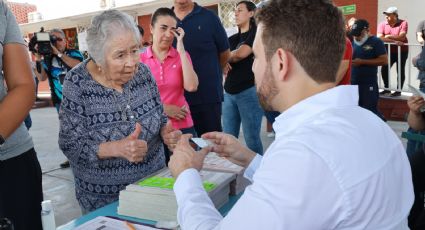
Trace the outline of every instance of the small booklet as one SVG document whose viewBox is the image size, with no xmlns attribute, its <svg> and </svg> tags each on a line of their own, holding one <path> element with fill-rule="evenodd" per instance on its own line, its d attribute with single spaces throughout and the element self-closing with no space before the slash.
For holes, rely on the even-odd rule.
<svg viewBox="0 0 425 230">
<path fill-rule="evenodd" d="M 121 230 L 125 229 L 144 230 L 154 230 L 163 229 L 161 228 L 156 228 L 152 226 L 144 224 L 138 223 L 132 222 L 134 221 L 128 221 L 121 219 L 113 217 L 101 216 L 99 216 L 75 228 L 75 230 L 96 230 L 100 229 L 105 230 Z"/>
</svg>

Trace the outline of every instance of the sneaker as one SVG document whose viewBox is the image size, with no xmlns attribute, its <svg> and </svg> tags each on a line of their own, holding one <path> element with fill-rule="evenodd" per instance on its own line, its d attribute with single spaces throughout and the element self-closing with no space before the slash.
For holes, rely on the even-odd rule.
<svg viewBox="0 0 425 230">
<path fill-rule="evenodd" d="M 62 168 L 69 168 L 70 166 L 70 165 L 69 161 L 66 161 L 60 164 L 61 169 Z"/>
<path fill-rule="evenodd" d="M 396 91 L 390 95 L 392 97 L 396 97 L 401 96 L 401 92 L 400 91 Z"/>
<path fill-rule="evenodd" d="M 391 91 L 389 90 L 384 90 L 379 93 L 381 95 L 390 95 L 391 93 Z"/>
</svg>

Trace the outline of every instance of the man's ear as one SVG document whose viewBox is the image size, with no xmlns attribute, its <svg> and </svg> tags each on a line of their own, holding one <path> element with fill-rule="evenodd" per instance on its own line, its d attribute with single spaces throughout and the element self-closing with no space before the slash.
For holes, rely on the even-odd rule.
<svg viewBox="0 0 425 230">
<path fill-rule="evenodd" d="M 274 60 L 276 68 L 276 75 L 274 76 L 278 76 L 279 79 L 278 80 L 282 81 L 287 80 L 287 76 L 289 65 L 289 58 L 288 53 L 284 50 L 280 48 L 276 50 L 275 55 L 275 60 Z"/>
<path fill-rule="evenodd" d="M 153 29 L 152 25 L 149 25 L 150 31 L 152 35 L 153 33 Z"/>
</svg>

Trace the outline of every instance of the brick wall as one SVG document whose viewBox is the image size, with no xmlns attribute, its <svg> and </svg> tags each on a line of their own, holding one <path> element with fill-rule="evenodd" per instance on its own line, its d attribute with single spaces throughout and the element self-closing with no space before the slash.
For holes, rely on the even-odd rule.
<svg viewBox="0 0 425 230">
<path fill-rule="evenodd" d="M 26 15 L 30 12 L 34 12 L 37 11 L 37 7 L 34 5 L 26 3 L 19 3 L 11 2 L 7 2 L 7 4 L 10 9 L 16 18 L 18 24 L 27 23 L 28 23 L 28 15 Z"/>
<path fill-rule="evenodd" d="M 371 28 L 370 29 L 370 33 L 374 35 L 376 35 L 378 20 L 377 22 L 378 6 L 378 0 L 333 0 L 334 4 L 338 6 L 351 5 L 355 4 L 356 6 L 356 14 L 346 15 L 344 16 L 348 19 L 352 17 L 355 17 L 359 19 L 366 19 L 369 23 Z"/>
</svg>

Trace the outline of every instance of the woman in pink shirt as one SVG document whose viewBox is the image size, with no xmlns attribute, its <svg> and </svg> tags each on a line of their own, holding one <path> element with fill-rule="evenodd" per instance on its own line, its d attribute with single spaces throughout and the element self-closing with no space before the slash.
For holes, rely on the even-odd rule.
<svg viewBox="0 0 425 230">
<path fill-rule="evenodd" d="M 198 86 L 198 78 L 193 68 L 189 54 L 185 50 L 183 43 L 184 31 L 182 28 L 177 28 L 177 18 L 174 12 L 168 8 L 159 8 L 154 13 L 151 20 L 151 29 L 153 44 L 147 48 L 145 52 L 140 55 L 140 61 L 149 66 L 156 81 L 164 107 L 164 111 L 171 121 L 174 128 L 182 131 L 182 133 L 191 133 L 194 137 L 196 135 L 188 104 L 184 96 L 184 90 L 191 92 L 196 91 Z M 175 49 L 172 45 L 175 36 L 177 39 L 177 45 Z"/>
</svg>

